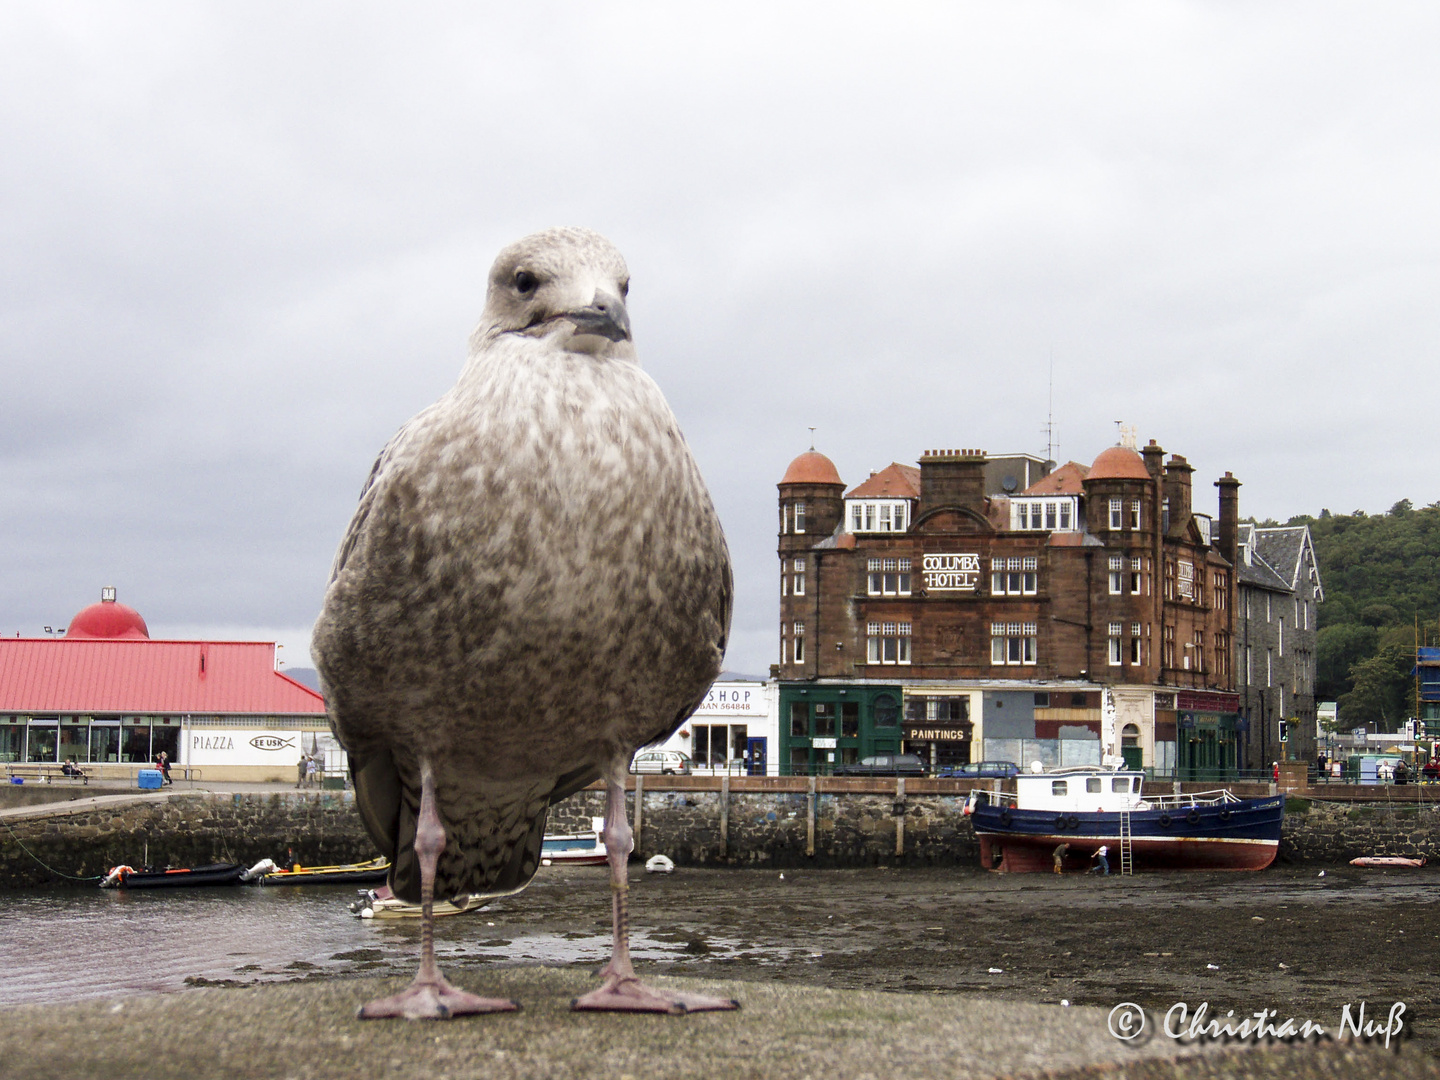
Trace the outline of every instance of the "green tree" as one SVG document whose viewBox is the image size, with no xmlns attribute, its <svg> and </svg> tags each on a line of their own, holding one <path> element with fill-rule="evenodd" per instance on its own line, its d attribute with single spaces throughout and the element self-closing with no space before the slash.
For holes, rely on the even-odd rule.
<svg viewBox="0 0 1440 1080">
<path fill-rule="evenodd" d="M 1346 725 L 1361 723 L 1375 723 L 1382 732 L 1395 732 L 1410 713 L 1409 705 L 1414 659 L 1413 651 L 1398 643 L 1383 644 L 1375 654 L 1355 664 L 1350 673 L 1353 689 L 1339 698 L 1339 711 Z"/>
<path fill-rule="evenodd" d="M 1378 633 L 1374 627 L 1353 623 L 1341 623 L 1321 628 L 1317 634 L 1315 695 L 1317 700 L 1336 701 L 1351 689 L 1351 670 L 1358 662 L 1371 656 L 1376 648 Z"/>
</svg>

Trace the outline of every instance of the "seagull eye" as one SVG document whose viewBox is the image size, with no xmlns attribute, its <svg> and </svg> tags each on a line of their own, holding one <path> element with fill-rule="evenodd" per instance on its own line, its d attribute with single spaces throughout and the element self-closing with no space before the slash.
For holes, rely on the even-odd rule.
<svg viewBox="0 0 1440 1080">
<path fill-rule="evenodd" d="M 627 279 L 620 284 L 620 291 L 622 299 L 628 298 L 628 292 L 630 283 L 628 279 Z"/>
<path fill-rule="evenodd" d="M 531 272 L 520 270 L 515 275 L 514 282 L 516 290 L 524 296 L 534 292 L 539 283 L 538 278 Z"/>
</svg>

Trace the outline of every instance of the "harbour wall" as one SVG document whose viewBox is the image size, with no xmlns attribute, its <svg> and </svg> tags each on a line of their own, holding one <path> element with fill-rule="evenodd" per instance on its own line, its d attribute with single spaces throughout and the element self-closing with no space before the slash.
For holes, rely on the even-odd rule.
<svg viewBox="0 0 1440 1080">
<path fill-rule="evenodd" d="M 978 842 L 962 807 L 969 789 L 941 780 L 709 777 L 634 777 L 628 801 L 640 859 L 663 853 L 681 865 L 814 867 L 978 865 Z M 376 856 L 348 792 L 206 793 L 167 790 L 159 793 L 114 795 L 0 810 L 0 887 L 26 887 L 96 879 L 117 863 L 190 866 L 216 862 L 253 863 L 265 857 L 314 865 L 362 861 Z M 1440 856 L 1440 790 L 1410 788 L 1408 801 L 1343 801 L 1339 790 L 1288 799 L 1279 862 L 1333 864 L 1361 855 Z M 595 785 L 552 808 L 547 832 L 586 832 L 604 807 L 604 791 Z"/>
</svg>

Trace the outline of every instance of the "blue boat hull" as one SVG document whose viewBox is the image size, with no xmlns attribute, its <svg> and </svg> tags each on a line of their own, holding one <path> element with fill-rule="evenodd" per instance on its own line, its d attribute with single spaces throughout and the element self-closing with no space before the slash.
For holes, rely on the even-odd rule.
<svg viewBox="0 0 1440 1080">
<path fill-rule="evenodd" d="M 1284 808 L 1283 795 L 1211 805 L 1133 811 L 1129 814 L 1133 865 L 1136 870 L 1187 869 L 1226 870 L 1259 870 L 1271 865 L 1278 849 Z M 1065 870 L 1084 869 L 1099 846 L 1108 846 L 1112 870 L 1119 870 L 1121 814 L 1117 812 L 1070 812 L 1025 810 L 982 802 L 974 807 L 971 821 L 980 841 L 982 866 L 1008 872 L 1051 872 L 1055 849 L 1062 844 L 1070 845 L 1061 862 Z"/>
</svg>

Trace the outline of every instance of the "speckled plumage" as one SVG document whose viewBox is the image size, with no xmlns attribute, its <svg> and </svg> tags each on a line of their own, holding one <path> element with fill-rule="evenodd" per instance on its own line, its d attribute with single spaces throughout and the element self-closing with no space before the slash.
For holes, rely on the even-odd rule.
<svg viewBox="0 0 1440 1080">
<path fill-rule="evenodd" d="M 374 840 L 397 862 L 391 885 L 405 899 L 418 897 L 419 881 L 412 850 L 422 754 L 434 764 L 438 808 L 448 839 L 437 870 L 436 896 L 521 889 L 535 872 L 547 805 L 593 780 L 637 747 L 668 735 L 693 710 L 720 669 L 732 606 L 729 558 L 717 516 L 673 415 L 658 388 L 636 363 L 622 300 L 629 278 L 619 253 L 598 234 L 568 228 L 536 234 L 501 252 L 491 273 L 485 315 L 471 339 L 471 356 L 455 387 L 404 425 L 379 456 L 336 560 L 312 644 L 335 733 L 351 755 L 359 806 Z"/>
</svg>

